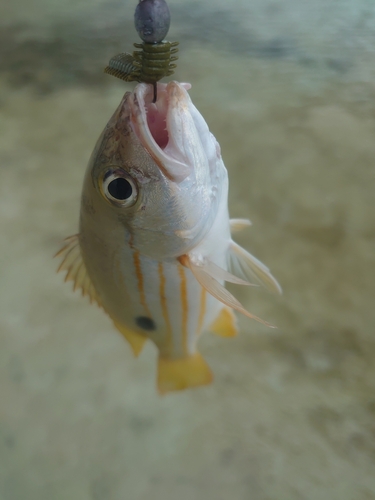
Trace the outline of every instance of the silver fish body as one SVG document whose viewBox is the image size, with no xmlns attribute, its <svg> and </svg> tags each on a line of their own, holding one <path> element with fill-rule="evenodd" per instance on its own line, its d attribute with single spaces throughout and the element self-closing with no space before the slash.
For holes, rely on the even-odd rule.
<svg viewBox="0 0 375 500">
<path fill-rule="evenodd" d="M 152 86 L 139 83 L 134 92 L 126 94 L 98 140 L 88 165 L 83 185 L 79 234 L 75 240 L 70 240 L 63 250 L 64 258 L 61 268 L 68 269 L 68 276 L 102 306 L 138 354 L 145 340 L 150 339 L 159 350 L 158 386 L 161 393 L 209 383 L 212 377 L 210 370 L 196 349 L 199 336 L 208 329 L 229 337 L 237 332 L 232 308 L 254 318 L 224 287 L 224 280 L 243 285 L 255 280 L 264 284 L 271 290 L 280 291 L 279 286 L 266 267 L 232 241 L 228 205 L 228 175 L 222 160 L 219 145 L 188 95 L 189 84 L 171 83 L 158 85 L 158 102 L 152 103 Z M 248 225 L 247 220 L 232 221 L 232 230 Z"/>
</svg>

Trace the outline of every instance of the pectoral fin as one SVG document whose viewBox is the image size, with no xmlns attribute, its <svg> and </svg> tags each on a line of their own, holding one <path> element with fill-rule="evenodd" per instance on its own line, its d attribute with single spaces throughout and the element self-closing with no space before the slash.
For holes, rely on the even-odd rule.
<svg viewBox="0 0 375 500">
<path fill-rule="evenodd" d="M 89 295 L 90 301 L 91 302 L 95 301 L 100 306 L 102 305 L 89 276 L 86 269 L 82 256 L 79 243 L 79 234 L 68 237 L 65 239 L 65 243 L 59 252 L 56 253 L 55 257 L 62 257 L 62 260 L 57 272 L 62 271 L 67 271 L 65 278 L 65 281 L 73 281 L 74 283 L 73 289 L 76 290 L 80 288 L 83 296 Z"/>
<path fill-rule="evenodd" d="M 238 232 L 251 226 L 252 224 L 250 220 L 246 219 L 230 219 L 230 229 L 232 234 Z"/>
<path fill-rule="evenodd" d="M 193 355 L 185 358 L 175 359 L 164 358 L 160 357 L 158 363 L 158 371 L 157 380 L 158 390 L 161 395 L 166 394 L 168 392 L 182 390 L 187 388 L 210 384 L 213 379 L 212 372 L 204 359 L 198 352 Z"/>
<path fill-rule="evenodd" d="M 209 331 L 223 337 L 235 337 L 238 333 L 237 324 L 237 320 L 231 308 L 223 307 L 218 316 L 214 322 L 209 326 Z"/>
<path fill-rule="evenodd" d="M 248 317 L 270 327 L 275 327 L 260 318 L 252 314 L 244 308 L 240 302 L 220 283 L 208 271 L 206 265 L 199 265 L 192 262 L 188 255 L 184 255 L 179 258 L 181 264 L 189 268 L 201 286 L 209 293 L 222 303 L 242 313 Z M 224 273 L 230 274 L 223 270 L 220 270 Z M 232 275 L 234 279 L 239 280 Z M 231 281 L 235 283 L 239 281 Z"/>
<path fill-rule="evenodd" d="M 231 271 L 244 279 L 252 281 L 254 280 L 265 287 L 272 292 L 281 294 L 282 290 L 278 282 L 272 275 L 269 270 L 265 265 L 235 242 L 231 242 L 229 250 L 229 266 Z"/>
<path fill-rule="evenodd" d="M 125 338 L 129 343 L 135 357 L 138 357 L 143 348 L 144 344 L 147 339 L 141 335 L 137 333 L 130 330 L 119 323 L 114 321 L 114 325 Z"/>
</svg>

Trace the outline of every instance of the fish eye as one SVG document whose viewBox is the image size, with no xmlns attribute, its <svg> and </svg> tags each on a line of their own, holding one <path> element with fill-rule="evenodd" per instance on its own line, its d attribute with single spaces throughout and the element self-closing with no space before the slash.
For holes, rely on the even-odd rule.
<svg viewBox="0 0 375 500">
<path fill-rule="evenodd" d="M 111 170 L 106 173 L 103 179 L 103 191 L 106 198 L 111 202 L 118 206 L 125 207 L 131 206 L 136 202 L 138 193 L 137 187 L 134 181 L 124 172 L 119 169 L 115 171 Z"/>
</svg>

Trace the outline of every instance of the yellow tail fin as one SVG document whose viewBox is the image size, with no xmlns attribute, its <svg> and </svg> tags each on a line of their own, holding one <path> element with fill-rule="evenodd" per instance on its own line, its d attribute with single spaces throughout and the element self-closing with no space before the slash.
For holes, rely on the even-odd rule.
<svg viewBox="0 0 375 500">
<path fill-rule="evenodd" d="M 204 359 L 198 352 L 193 355 L 185 358 L 175 359 L 159 358 L 158 365 L 158 376 L 157 381 L 159 394 L 163 394 L 172 391 L 182 390 L 187 388 L 210 384 L 213 379 L 212 372 Z"/>
</svg>

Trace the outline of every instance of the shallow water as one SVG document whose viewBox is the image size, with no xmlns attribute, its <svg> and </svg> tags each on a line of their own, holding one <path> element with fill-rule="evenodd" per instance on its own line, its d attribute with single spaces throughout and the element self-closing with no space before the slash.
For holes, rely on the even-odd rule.
<svg viewBox="0 0 375 500">
<path fill-rule="evenodd" d="M 80 190 L 86 164 L 97 137 L 125 91 L 133 88 L 101 73 L 109 57 L 138 41 L 131 21 L 135 2 L 112 0 L 56 2 L 22 0 L 0 4 L 0 153 L 1 171 L 0 194 L 0 343 L 1 400 L 0 405 L 0 500 L 172 500 L 361 499 L 375 499 L 375 272 L 374 200 L 375 194 L 375 6 L 366 0 L 298 2 L 294 0 L 268 1 L 169 2 L 173 17 L 169 39 L 181 40 L 177 79 L 192 82 L 191 96 L 219 141 L 230 178 L 230 210 L 233 217 L 249 217 L 254 225 L 237 239 L 270 267 L 284 289 L 283 297 L 274 297 L 259 289 L 234 292 L 252 312 L 279 326 L 276 331 L 240 317 L 241 335 L 231 340 L 205 335 L 199 347 L 215 373 L 215 382 L 208 387 L 160 398 L 155 393 L 155 350 L 149 344 L 137 361 L 105 315 L 63 284 L 63 276 L 54 274 L 57 263 L 52 258 L 64 237 L 77 232 Z"/>
</svg>

